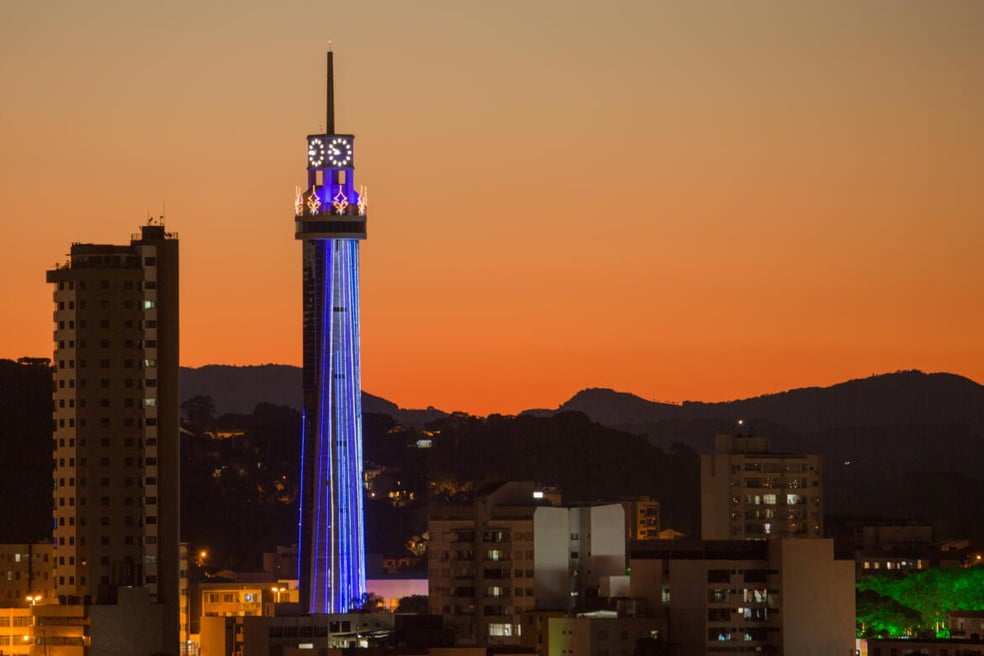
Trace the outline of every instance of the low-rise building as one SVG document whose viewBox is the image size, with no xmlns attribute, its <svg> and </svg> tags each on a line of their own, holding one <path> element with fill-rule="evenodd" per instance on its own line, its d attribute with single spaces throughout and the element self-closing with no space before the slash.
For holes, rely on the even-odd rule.
<svg viewBox="0 0 984 656">
<path fill-rule="evenodd" d="M 963 639 L 868 639 L 861 649 L 861 656 L 984 656 L 984 641 Z"/>
<path fill-rule="evenodd" d="M 655 540 L 660 538 L 660 505 L 658 501 L 649 497 L 630 497 L 619 500 L 625 513 L 626 536 L 628 540 Z"/>
<path fill-rule="evenodd" d="M 366 647 L 387 639 L 394 629 L 394 615 L 387 613 L 349 614 L 263 616 L 211 616 L 202 618 L 201 649 L 199 656 L 282 656 L 326 654 L 331 649 Z"/>
<path fill-rule="evenodd" d="M 199 586 L 201 598 L 201 617 L 238 617 L 273 616 L 275 604 L 299 602 L 299 594 L 295 581 L 262 581 L 258 582 L 239 582 L 205 583 Z"/>
<path fill-rule="evenodd" d="M 668 627 L 665 640 L 669 647 L 689 656 L 766 651 L 803 656 L 843 656 L 853 651 L 855 635 L 855 598 L 853 561 L 835 559 L 831 539 L 785 539 L 762 541 L 677 541 L 634 543 L 631 557 L 631 596 L 640 601 L 643 613 L 658 615 L 662 611 L 668 615 Z"/>
<path fill-rule="evenodd" d="M 27 607 L 22 608 L 6 607 L 0 609 L 0 654 L 9 654 L 19 656 L 26 656 L 30 654 L 33 643 L 33 620 L 31 608 Z"/>
<path fill-rule="evenodd" d="M 963 611 L 953 610 L 948 613 L 948 623 L 950 634 L 952 638 L 958 638 L 979 639 L 984 638 L 984 610 L 979 610 Z"/>
<path fill-rule="evenodd" d="M 664 617 L 618 617 L 613 613 L 600 612 L 571 617 L 557 617 L 548 619 L 548 641 L 540 655 L 562 654 L 569 656 L 632 656 L 638 653 L 653 653 L 661 643 L 666 624 Z"/>
<path fill-rule="evenodd" d="M 120 588 L 116 604 L 59 604 L 44 600 L 26 608 L 0 609 L 0 654 L 11 654 L 29 656 L 117 656 L 121 654 L 155 654 L 167 652 L 162 641 L 163 606 L 153 603 L 147 590 L 142 588 Z"/>
<path fill-rule="evenodd" d="M 603 577 L 625 574 L 625 516 L 621 504 L 567 508 L 547 504 L 557 498 L 526 481 L 491 485 L 478 491 L 474 505 L 434 508 L 429 519 L 429 604 L 431 614 L 442 614 L 462 645 L 516 645 L 522 642 L 522 615 L 534 609 L 572 611 L 597 596 Z"/>
</svg>

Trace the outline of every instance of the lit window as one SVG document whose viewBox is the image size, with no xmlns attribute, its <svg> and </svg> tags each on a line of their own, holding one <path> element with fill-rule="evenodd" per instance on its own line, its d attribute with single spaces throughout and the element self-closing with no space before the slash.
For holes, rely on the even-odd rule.
<svg viewBox="0 0 984 656">
<path fill-rule="evenodd" d="M 155 308 L 156 304 L 155 301 L 151 300 L 145 300 L 143 304 L 144 309 L 146 310 Z"/>
</svg>

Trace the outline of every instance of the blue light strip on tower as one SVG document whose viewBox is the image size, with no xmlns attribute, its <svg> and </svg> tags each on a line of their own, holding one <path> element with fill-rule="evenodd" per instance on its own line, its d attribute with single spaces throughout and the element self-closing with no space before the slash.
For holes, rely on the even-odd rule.
<svg viewBox="0 0 984 656">
<path fill-rule="evenodd" d="M 303 543 L 304 514 L 305 502 L 304 492 L 305 458 L 308 437 L 306 428 L 307 424 L 307 417 L 306 412 L 302 409 L 301 426 L 300 475 L 298 481 L 298 527 L 297 546 L 299 552 Z M 303 582 L 303 574 L 302 559 L 297 557 L 297 578 L 299 582 Z"/>
<path fill-rule="evenodd" d="M 330 508 L 333 504 L 332 498 L 335 481 L 331 471 L 333 458 L 332 439 L 331 402 L 332 380 L 331 367 L 333 356 L 332 332 L 333 324 L 331 317 L 334 297 L 331 271 L 332 243 L 322 242 L 317 245 L 324 253 L 323 266 L 320 277 L 322 286 L 321 303 L 322 334 L 320 348 L 319 387 L 319 410 L 317 438 L 315 492 L 316 497 L 311 600 L 312 612 L 331 613 L 328 597 L 331 588 L 333 539 L 333 513 L 326 511 L 326 505 Z"/>
<path fill-rule="evenodd" d="M 310 611 L 317 614 L 346 612 L 360 601 L 365 591 L 361 402 L 361 386 L 359 342 L 359 247 L 357 239 L 318 240 L 316 254 L 319 273 L 320 328 L 317 423 L 314 431 L 314 484 L 310 499 L 302 498 L 302 502 L 314 503 L 311 552 Z"/>
</svg>

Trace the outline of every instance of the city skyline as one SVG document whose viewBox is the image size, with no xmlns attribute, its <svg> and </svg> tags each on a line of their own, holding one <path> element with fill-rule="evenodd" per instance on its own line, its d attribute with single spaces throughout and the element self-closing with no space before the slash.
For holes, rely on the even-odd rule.
<svg viewBox="0 0 984 656">
<path fill-rule="evenodd" d="M 338 73 L 347 91 L 338 121 L 361 137 L 359 178 L 373 204 L 374 239 L 363 251 L 363 388 L 407 407 L 428 405 L 484 413 L 558 404 L 583 387 L 606 386 L 665 401 L 730 399 L 910 368 L 952 372 L 983 381 L 984 273 L 974 250 L 984 235 L 977 181 L 984 159 L 982 5 L 968 2 L 907 6 L 884 1 L 838 10 L 818 4 L 679 7 L 622 2 L 602 14 L 589 2 L 473 7 L 429 1 L 410 7 L 296 3 L 276 13 L 256 2 L 233 14 L 218 6 L 5 6 L 0 11 L 7 96 L 1 166 L 6 178 L 0 201 L 8 229 L 0 267 L 6 300 L 21 313 L 0 331 L 1 357 L 49 356 L 51 307 L 43 271 L 63 261 L 68 241 L 112 243 L 148 214 L 162 215 L 182 239 L 182 365 L 301 363 L 297 251 L 287 226 L 306 146 L 301 135 L 320 132 L 323 102 L 321 55 L 330 39 L 351 65 Z M 57 240 L 36 240 L 39 224 L 61 235 Z"/>
</svg>

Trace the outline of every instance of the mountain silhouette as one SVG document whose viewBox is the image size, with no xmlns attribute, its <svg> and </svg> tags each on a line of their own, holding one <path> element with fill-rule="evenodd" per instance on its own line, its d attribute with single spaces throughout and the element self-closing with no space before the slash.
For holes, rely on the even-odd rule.
<svg viewBox="0 0 984 656">
<path fill-rule="evenodd" d="M 216 414 L 250 414 L 258 404 L 263 403 L 286 406 L 301 411 L 302 399 L 302 369 L 296 366 L 272 364 L 246 366 L 208 365 L 196 368 L 180 367 L 180 381 L 182 401 L 198 396 L 211 396 L 214 402 Z M 431 407 L 420 410 L 406 410 L 387 400 L 362 391 L 362 408 L 364 413 L 386 414 L 400 422 L 412 425 L 419 425 L 448 414 Z"/>
<path fill-rule="evenodd" d="M 928 373 L 912 370 L 847 381 L 828 387 L 807 387 L 735 401 L 713 403 L 686 401 L 679 405 L 648 401 L 637 396 L 608 389 L 589 389 L 578 392 L 554 412 L 577 411 L 604 425 L 623 427 L 675 420 L 691 420 L 721 418 L 738 419 L 767 419 L 800 433 L 811 433 L 848 426 L 923 425 L 932 424 L 965 424 L 976 433 L 984 433 L 984 386 L 964 377 L 946 373 Z"/>
</svg>

